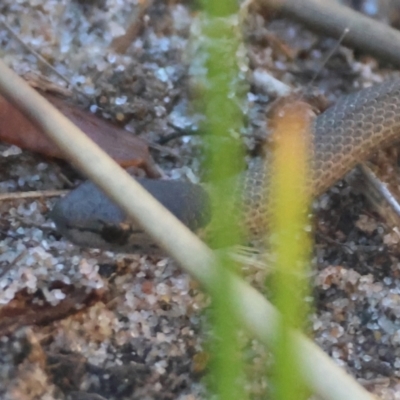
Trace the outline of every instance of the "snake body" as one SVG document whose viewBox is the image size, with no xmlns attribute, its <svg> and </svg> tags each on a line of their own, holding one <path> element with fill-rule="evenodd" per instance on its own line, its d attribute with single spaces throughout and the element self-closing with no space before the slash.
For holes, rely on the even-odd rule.
<svg viewBox="0 0 400 400">
<path fill-rule="evenodd" d="M 320 195 L 340 179 L 358 163 L 366 159 L 376 150 L 400 140 L 400 80 L 391 80 L 342 97 L 332 106 L 314 120 L 310 128 L 313 146 L 310 183 L 313 196 Z M 154 251 L 159 249 L 134 222 L 127 220 L 122 212 L 101 192 L 91 183 L 84 183 L 56 204 L 50 215 L 59 231 L 73 242 L 82 246 L 106 248 L 131 252 L 143 252 Z M 139 181 L 145 188 L 184 223 L 194 230 L 205 226 L 211 218 L 208 194 L 203 187 L 185 182 L 169 181 L 159 181 L 144 179 Z M 244 210 L 244 222 L 248 231 L 255 236 L 263 233 L 265 216 L 268 210 L 267 192 L 269 171 L 267 160 L 249 169 L 239 180 L 240 197 Z"/>
</svg>

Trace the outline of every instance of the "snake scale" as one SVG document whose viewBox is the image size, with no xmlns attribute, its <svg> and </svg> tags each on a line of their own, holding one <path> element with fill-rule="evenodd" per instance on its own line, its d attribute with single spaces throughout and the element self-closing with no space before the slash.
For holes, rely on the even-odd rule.
<svg viewBox="0 0 400 400">
<path fill-rule="evenodd" d="M 313 147 L 310 183 L 314 197 L 320 195 L 340 179 L 358 163 L 366 159 L 371 153 L 400 139 L 400 79 L 385 82 L 342 97 L 331 107 L 313 120 L 311 131 Z M 59 231 L 73 242 L 82 246 L 104 248 L 128 252 L 151 252 L 159 249 L 145 233 L 133 222 L 126 219 L 122 211 L 91 183 L 87 182 L 71 192 L 56 204 L 50 215 Z M 208 193 L 202 186 L 185 182 L 139 179 L 140 183 L 169 210 L 192 230 L 196 230 L 206 225 L 211 218 Z M 244 223 L 251 234 L 257 236 L 264 232 L 260 224 L 268 208 L 266 184 L 269 172 L 267 160 L 249 169 L 240 179 L 240 196 L 244 209 Z"/>
</svg>

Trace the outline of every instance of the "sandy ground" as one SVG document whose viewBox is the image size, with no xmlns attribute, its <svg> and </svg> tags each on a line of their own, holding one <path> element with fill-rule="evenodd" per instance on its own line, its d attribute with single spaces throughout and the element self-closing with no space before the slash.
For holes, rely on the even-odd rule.
<svg viewBox="0 0 400 400">
<path fill-rule="evenodd" d="M 207 367 L 208 355 L 203 344 L 209 332 L 207 320 L 208 299 L 193 281 L 169 259 L 145 255 L 125 255 L 76 247 L 59 236 L 46 216 L 56 199 L 41 197 L 33 200 L 14 199 L 0 202 L 0 341 L 0 398 L 5 399 L 198 399 L 208 397 L 202 379 Z M 86 96 L 73 94 L 76 102 L 106 117 L 119 120 L 134 134 L 154 143 L 182 129 L 193 130 L 199 118 L 190 113 L 186 48 L 196 12 L 184 3 L 156 1 L 150 6 L 135 38 L 124 55 L 118 55 L 109 48 L 113 39 L 123 34 L 138 6 L 135 1 L 102 0 L 96 1 L 48 0 L 4 1 L 0 10 L 7 23 L 30 48 L 38 52 Z M 310 318 L 313 333 L 318 344 L 371 391 L 386 399 L 400 399 L 399 373 L 400 361 L 400 263 L 397 237 L 354 187 L 343 181 L 316 201 L 314 268 L 312 278 L 316 309 Z M 394 71 L 380 68 L 375 60 L 368 57 L 356 57 L 351 50 L 340 47 L 324 66 L 322 61 L 335 45 L 333 40 L 318 37 L 293 22 L 251 13 L 244 29 L 245 48 L 250 67 L 248 78 L 257 67 L 296 88 L 305 87 L 318 71 L 314 84 L 331 102 L 343 94 L 397 75 Z M 71 188 L 82 178 L 67 165 L 0 144 L 0 193 Z M 153 155 L 169 179 L 201 180 L 201 142 L 198 136 L 186 136 L 166 143 L 164 150 L 154 150 Z M 14 38 L 4 26 L 0 26 L 2 57 L 18 74 L 35 73 L 63 86 L 63 80 L 42 64 Z M 258 154 L 266 133 L 263 112 L 272 99 L 258 86 L 251 83 L 248 92 L 248 124 L 241 134 L 250 158 Z M 266 384 L 262 374 L 268 358 L 264 348 L 250 338 L 243 337 L 243 348 L 248 356 L 248 392 L 253 399 L 264 398 Z M 262 288 L 265 272 L 261 268 L 244 266 L 246 278 L 257 287 Z"/>
</svg>

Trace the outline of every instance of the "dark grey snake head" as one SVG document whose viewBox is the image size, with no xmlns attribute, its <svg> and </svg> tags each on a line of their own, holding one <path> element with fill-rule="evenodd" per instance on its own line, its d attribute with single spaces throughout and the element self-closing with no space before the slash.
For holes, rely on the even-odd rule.
<svg viewBox="0 0 400 400">
<path fill-rule="evenodd" d="M 92 247 L 133 253 L 154 252 L 160 249 L 135 222 L 127 218 L 122 210 L 118 207 L 99 189 L 92 182 L 86 182 L 57 202 L 49 216 L 54 221 L 59 232 L 73 242 L 84 247 Z M 210 201 L 207 192 L 199 185 L 178 181 L 168 181 L 145 179 L 138 179 L 139 183 L 173 214 L 194 232 L 207 225 L 210 219 Z M 124 192 L 119 195 L 124 196 Z"/>
</svg>

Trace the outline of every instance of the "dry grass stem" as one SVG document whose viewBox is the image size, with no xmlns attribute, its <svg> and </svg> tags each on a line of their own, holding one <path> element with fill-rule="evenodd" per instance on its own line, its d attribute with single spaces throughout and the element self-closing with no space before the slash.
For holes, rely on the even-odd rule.
<svg viewBox="0 0 400 400">
<path fill-rule="evenodd" d="M 66 118 L 30 87 L 4 64 L 0 61 L 0 91 L 10 102 L 16 106 L 38 126 L 63 150 L 72 163 L 97 185 L 131 217 L 135 219 L 148 233 L 156 241 L 176 259 L 182 267 L 201 283 L 206 289 L 212 287 L 215 279 L 215 268 L 216 258 L 213 253 L 198 237 L 182 224 L 168 211 L 164 208 L 105 153 Z M 304 367 L 302 372 L 307 383 L 315 393 L 327 400 L 340 400 L 344 399 L 361 400 L 371 400 L 375 398 L 369 393 L 349 375 L 335 364 L 318 346 L 301 334 L 292 333 L 298 350 L 299 361 Z M 232 287 L 235 291 L 235 309 L 244 325 L 257 337 L 269 346 L 274 346 L 279 315 L 269 302 L 257 291 L 237 276 L 231 273 L 226 278 L 231 280 Z"/>
<path fill-rule="evenodd" d="M 20 192 L 4 193 L 0 193 L 0 201 L 9 201 L 25 199 L 32 199 L 45 198 L 58 197 L 66 195 L 70 190 L 45 190 L 43 191 L 38 191 Z"/>
</svg>

